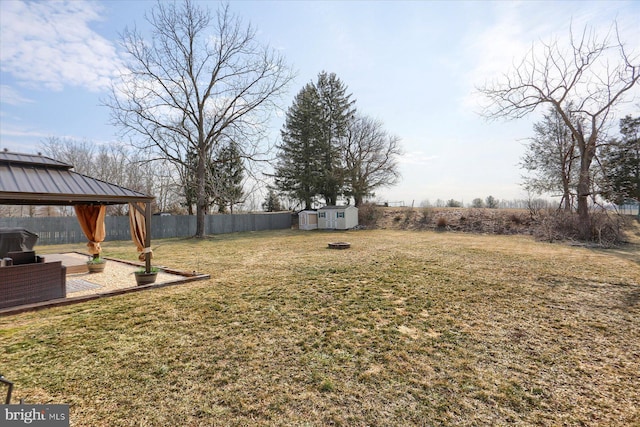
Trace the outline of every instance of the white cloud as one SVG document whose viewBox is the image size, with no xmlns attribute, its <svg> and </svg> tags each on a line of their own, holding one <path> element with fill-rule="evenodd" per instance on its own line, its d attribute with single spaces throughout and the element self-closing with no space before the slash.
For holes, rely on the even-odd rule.
<svg viewBox="0 0 640 427">
<path fill-rule="evenodd" d="M 24 97 L 16 90 L 12 87 L 7 85 L 0 85 L 0 103 L 11 105 L 18 105 L 30 103 L 35 102 L 32 100 Z"/>
<path fill-rule="evenodd" d="M 100 91 L 108 86 L 111 78 L 116 74 L 118 60 L 115 46 L 90 28 L 89 23 L 100 20 L 101 8 L 97 3 L 85 1 L 45 1 L 41 2 L 3 1 L 0 5 L 0 70 L 11 75 L 22 84 L 36 87 L 43 86 L 52 90 L 61 90 L 66 86 L 82 87 L 94 91 Z"/>
<path fill-rule="evenodd" d="M 4 124 L 0 129 L 0 140 L 2 145 L 0 148 L 9 150 L 9 151 L 22 153 L 30 151 L 32 148 L 27 146 L 26 141 L 33 140 L 40 140 L 48 136 L 46 133 L 36 129 L 30 129 L 26 127 L 18 127 L 11 125 Z"/>
<path fill-rule="evenodd" d="M 40 131 L 22 129 L 12 128 L 3 127 L 0 131 L 0 135 L 4 137 L 26 138 L 44 138 L 50 135 Z"/>
<path fill-rule="evenodd" d="M 403 155 L 398 159 L 400 163 L 408 164 L 421 165 L 430 163 L 436 159 L 440 157 L 436 155 L 427 155 L 426 153 L 419 151 L 414 151 L 412 152 L 408 152 Z"/>
</svg>

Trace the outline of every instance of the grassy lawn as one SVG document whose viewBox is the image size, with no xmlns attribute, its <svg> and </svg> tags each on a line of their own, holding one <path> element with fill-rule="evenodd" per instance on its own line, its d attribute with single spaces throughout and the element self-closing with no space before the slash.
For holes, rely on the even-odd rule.
<svg viewBox="0 0 640 427">
<path fill-rule="evenodd" d="M 165 240 L 153 242 L 156 264 L 212 274 L 210 280 L 0 318 L 0 372 L 16 383 L 14 401 L 24 398 L 27 403 L 70 403 L 72 426 L 194 426 L 293 425 L 297 426 L 508 425 L 640 425 L 640 255 L 633 250 L 598 250 L 537 242 L 527 237 L 382 230 L 328 233 L 288 231 L 220 235 L 206 240 Z M 131 242 L 107 242 L 104 246 L 106 256 L 135 259 L 135 250 Z M 350 250 L 327 250 L 328 241 L 351 241 Z M 39 247 L 38 251 L 84 250 L 84 245 Z"/>
</svg>

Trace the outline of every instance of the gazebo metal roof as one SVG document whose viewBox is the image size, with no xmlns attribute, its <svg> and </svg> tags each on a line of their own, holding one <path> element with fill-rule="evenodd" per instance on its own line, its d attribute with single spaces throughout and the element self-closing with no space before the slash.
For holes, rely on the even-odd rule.
<svg viewBox="0 0 640 427">
<path fill-rule="evenodd" d="M 144 247 L 145 271 L 150 273 L 151 259 L 150 243 L 151 235 L 151 203 L 154 197 L 93 178 L 72 171 L 73 166 L 41 155 L 20 154 L 3 151 L 0 154 L 0 204 L 11 205 L 102 205 L 125 204 L 130 203 L 133 208 L 144 216 Z M 138 202 L 142 202 L 144 207 L 140 206 Z"/>
<path fill-rule="evenodd" d="M 151 202 L 154 197 L 77 173 L 71 170 L 74 166 L 40 155 L 21 154 L 4 151 L 0 153 L 0 204 L 13 205 L 59 205 L 98 204 L 102 205 L 123 204 L 134 202 Z"/>
</svg>

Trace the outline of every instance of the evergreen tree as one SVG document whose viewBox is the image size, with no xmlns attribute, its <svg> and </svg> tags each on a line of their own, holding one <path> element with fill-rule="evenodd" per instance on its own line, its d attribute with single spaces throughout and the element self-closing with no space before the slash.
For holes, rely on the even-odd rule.
<svg viewBox="0 0 640 427">
<path fill-rule="evenodd" d="M 233 214 L 233 206 L 241 202 L 244 196 L 243 186 L 242 184 L 244 177 L 244 169 L 241 156 L 237 146 L 234 142 L 229 142 L 218 150 L 216 157 L 211 163 L 207 192 L 210 196 L 211 203 L 217 205 L 219 213 L 225 213 L 227 205 L 230 209 Z"/>
<path fill-rule="evenodd" d="M 274 174 L 276 187 L 282 192 L 303 203 L 305 209 L 311 209 L 316 195 L 319 191 L 322 156 L 322 148 L 319 142 L 318 95 L 313 84 L 309 83 L 297 94 L 292 105 L 288 109 L 283 127 L 281 131 L 282 143 L 278 147 L 277 161 Z"/>
<path fill-rule="evenodd" d="M 486 207 L 489 208 L 493 209 L 498 208 L 499 204 L 499 201 L 492 196 L 490 195 L 486 198 L 485 203 Z"/>
<path fill-rule="evenodd" d="M 634 118 L 628 115 L 620 120 L 620 133 L 623 138 L 611 140 L 608 146 L 603 149 L 602 160 L 604 171 L 608 184 L 603 194 L 607 200 L 622 204 L 628 199 L 640 200 L 640 116 Z M 640 205 L 638 214 L 640 217 Z"/>
<path fill-rule="evenodd" d="M 319 143 L 323 153 L 320 172 L 320 181 L 319 192 L 327 205 L 335 205 L 339 196 L 343 194 L 343 188 L 346 172 L 342 160 L 343 145 L 348 132 L 348 127 L 355 114 L 355 101 L 351 100 L 351 94 L 347 94 L 347 86 L 333 73 L 323 72 L 319 74 L 317 83 L 315 87 L 318 95 L 319 105 L 318 117 Z"/>
<path fill-rule="evenodd" d="M 269 189 L 269 191 L 265 200 L 262 205 L 263 210 L 267 212 L 274 212 L 281 211 L 282 207 L 276 193 L 273 189 Z"/>
</svg>

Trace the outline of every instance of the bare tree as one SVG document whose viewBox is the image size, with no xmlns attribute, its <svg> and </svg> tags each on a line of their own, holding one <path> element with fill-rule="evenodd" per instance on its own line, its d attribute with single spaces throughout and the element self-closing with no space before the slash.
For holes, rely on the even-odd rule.
<svg viewBox="0 0 640 427">
<path fill-rule="evenodd" d="M 94 164 L 93 160 L 95 148 L 95 144 L 87 140 L 77 141 L 73 139 L 50 136 L 40 142 L 40 149 L 43 154 L 56 160 L 67 163 L 73 166 L 73 170 L 78 173 L 95 177 L 92 173 Z"/>
<path fill-rule="evenodd" d="M 396 184 L 400 177 L 397 159 L 402 153 L 400 139 L 384 130 L 382 122 L 365 116 L 357 115 L 349 122 L 343 149 L 344 164 L 347 176 L 347 189 L 346 194 L 353 197 L 356 206 L 360 205 L 366 197 L 374 195 L 373 191 L 378 188 Z"/>
<path fill-rule="evenodd" d="M 151 30 L 151 39 L 147 41 L 139 31 L 126 29 L 122 36 L 122 44 L 129 58 L 119 83 L 113 85 L 111 97 L 106 103 L 111 109 L 113 121 L 127 134 L 135 135 L 133 142 L 140 149 L 152 151 L 180 167 L 189 167 L 188 154 L 197 156 L 195 163 L 197 219 L 196 237 L 205 236 L 207 160 L 222 141 L 235 141 L 243 158 L 253 159 L 260 154 L 259 142 L 270 113 L 274 110 L 276 101 L 293 77 L 283 58 L 272 49 L 257 42 L 255 30 L 249 25 L 245 25 L 230 13 L 228 5 L 220 6 L 215 15 L 190 0 L 185 0 L 181 4 L 159 2 L 147 17 Z"/>
<path fill-rule="evenodd" d="M 575 139 L 554 107 L 551 107 L 542 120 L 534 124 L 534 136 L 528 144 L 520 165 L 530 173 L 524 177 L 524 188 L 529 192 L 533 192 L 537 194 L 552 193 L 558 193 L 562 194 L 560 205 L 564 207 L 565 212 L 571 212 L 573 205 L 576 183 L 575 167 L 579 160 L 579 156 L 575 154 L 577 152 Z M 567 106 L 564 110 L 571 111 L 571 106 Z"/>
<path fill-rule="evenodd" d="M 487 84 L 478 90 L 491 101 L 484 113 L 486 117 L 516 119 L 526 116 L 540 106 L 549 105 L 554 108 L 570 131 L 578 148 L 580 159 L 577 194 L 580 235 L 583 239 L 591 238 L 589 199 L 592 195 L 591 166 L 602 138 L 602 133 L 611 119 L 615 108 L 628 96 L 640 77 L 640 66 L 637 53 L 629 52 L 620 38 L 616 24 L 611 32 L 601 38 L 592 30 L 586 27 L 577 38 L 570 29 L 570 47 L 565 51 L 557 41 L 535 45 L 519 64 L 499 81 Z"/>
<path fill-rule="evenodd" d="M 130 150 L 122 144 L 99 145 L 91 141 L 78 141 L 66 138 L 49 137 L 41 142 L 40 147 L 44 154 L 58 160 L 72 165 L 75 172 L 139 192 L 156 195 L 154 209 L 163 210 L 169 205 L 177 205 L 176 199 L 179 189 L 174 183 L 176 174 L 172 165 L 161 161 L 150 161 L 143 153 Z M 107 207 L 107 214 L 112 215 L 126 215 L 128 211 L 127 205 L 112 205 Z M 69 214 L 74 214 L 72 209 Z"/>
</svg>

